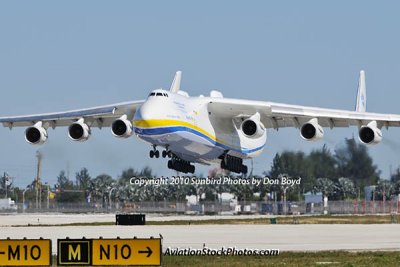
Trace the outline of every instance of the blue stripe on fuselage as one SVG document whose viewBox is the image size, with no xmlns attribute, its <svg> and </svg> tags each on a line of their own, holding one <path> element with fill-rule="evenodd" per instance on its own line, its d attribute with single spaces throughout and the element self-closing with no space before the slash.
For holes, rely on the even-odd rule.
<svg viewBox="0 0 400 267">
<path fill-rule="evenodd" d="M 261 146 L 253 149 L 236 149 L 223 144 L 214 140 L 200 132 L 190 128 L 183 126 L 170 126 L 168 127 L 146 128 L 139 128 L 135 127 L 135 133 L 143 135 L 159 135 L 178 132 L 180 131 L 189 132 L 205 139 L 212 144 L 216 146 L 218 146 L 226 150 L 231 150 L 247 154 L 255 152 L 260 150 L 263 149 L 264 145 Z"/>
</svg>

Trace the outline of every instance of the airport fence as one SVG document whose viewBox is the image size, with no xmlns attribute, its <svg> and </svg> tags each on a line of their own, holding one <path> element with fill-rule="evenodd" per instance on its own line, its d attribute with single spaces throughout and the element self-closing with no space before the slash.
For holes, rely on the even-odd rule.
<svg viewBox="0 0 400 267">
<path fill-rule="evenodd" d="M 26 212 L 39 212 L 44 213 L 48 212 L 55 213 L 150 213 L 183 214 L 213 215 L 224 214 L 269 214 L 273 215 L 296 214 L 381 214 L 398 213 L 400 210 L 400 202 L 392 200 L 384 201 L 367 201 L 348 200 L 344 201 L 328 201 L 327 206 L 324 207 L 323 203 L 289 202 L 272 202 L 254 201 L 232 202 L 204 202 L 193 204 L 182 202 L 170 202 L 166 201 L 158 202 L 151 202 L 99 203 L 43 203 L 36 208 L 35 203 L 17 204 L 17 212 L 21 213 Z M 9 212 L 7 210 L 2 211 Z"/>
</svg>

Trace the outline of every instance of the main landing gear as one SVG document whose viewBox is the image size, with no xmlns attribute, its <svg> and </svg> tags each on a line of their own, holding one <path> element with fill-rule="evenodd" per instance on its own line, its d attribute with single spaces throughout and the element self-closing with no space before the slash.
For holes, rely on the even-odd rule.
<svg viewBox="0 0 400 267">
<path fill-rule="evenodd" d="M 175 155 L 172 155 L 172 159 L 168 161 L 168 168 L 171 169 L 175 170 L 179 172 L 188 173 L 192 173 L 192 175 L 195 171 L 195 166 L 190 164 L 190 162 L 181 159 Z"/>
<path fill-rule="evenodd" d="M 248 169 L 246 165 L 243 165 L 243 159 L 229 155 L 225 153 L 225 154 L 221 156 L 221 168 L 224 169 L 237 173 L 241 173 L 245 174 L 247 173 Z"/>
<path fill-rule="evenodd" d="M 195 166 L 191 165 L 189 161 L 182 160 L 182 159 L 175 155 L 169 150 L 168 146 L 166 146 L 166 149 L 162 151 L 161 156 L 164 158 L 170 158 L 172 159 L 168 161 L 168 168 L 171 169 L 175 170 L 179 172 L 188 173 L 194 173 L 195 171 Z M 149 152 L 150 158 L 158 158 L 160 157 L 160 153 L 157 149 L 157 145 L 153 145 L 153 149 Z"/>
</svg>

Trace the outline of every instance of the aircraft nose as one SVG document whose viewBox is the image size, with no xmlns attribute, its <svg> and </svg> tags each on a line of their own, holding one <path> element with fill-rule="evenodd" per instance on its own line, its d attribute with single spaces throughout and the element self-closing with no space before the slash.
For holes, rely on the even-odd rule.
<svg viewBox="0 0 400 267">
<path fill-rule="evenodd" d="M 137 111 L 135 114 L 134 119 L 136 122 L 141 124 L 141 125 L 146 124 L 146 121 L 150 120 L 152 117 L 152 110 L 151 105 L 147 104 L 149 103 L 144 103 Z M 145 126 L 147 125 L 143 125 Z"/>
</svg>

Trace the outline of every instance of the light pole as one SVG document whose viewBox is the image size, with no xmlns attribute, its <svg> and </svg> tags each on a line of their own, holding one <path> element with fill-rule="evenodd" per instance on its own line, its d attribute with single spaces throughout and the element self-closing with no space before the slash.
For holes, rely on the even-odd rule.
<svg viewBox="0 0 400 267">
<path fill-rule="evenodd" d="M 112 205 L 112 198 L 111 200 L 112 191 L 116 189 L 115 187 L 113 188 L 111 188 L 109 192 L 109 205 L 111 211 Z"/>
<path fill-rule="evenodd" d="M 16 188 L 13 188 L 13 192 L 15 197 L 15 202 L 18 203 L 18 192 L 16 192 Z"/>
<path fill-rule="evenodd" d="M 8 194 L 7 192 L 8 190 L 7 189 L 8 185 L 7 184 L 7 180 L 5 175 L 4 173 L 4 177 L 5 189 L 5 196 L 6 200 L 8 197 L 7 193 Z"/>
<path fill-rule="evenodd" d="M 286 192 L 288 188 L 287 186 L 285 187 L 283 187 L 283 192 L 284 194 L 283 199 L 284 197 L 283 202 L 284 202 L 283 205 L 284 205 L 283 210 L 284 215 L 286 215 L 287 211 L 286 202 Z"/>
<path fill-rule="evenodd" d="M 42 155 L 39 150 L 36 152 L 37 162 L 37 172 L 36 181 L 36 185 L 35 190 L 36 188 L 36 209 L 41 208 L 41 196 L 40 179 L 40 167 L 41 163 Z"/>
<path fill-rule="evenodd" d="M 287 177 L 285 174 L 279 176 L 280 182 L 280 186 L 283 191 L 283 203 L 282 212 L 285 216 L 287 212 L 286 205 L 286 192 L 289 187 L 289 186 L 285 185 L 287 186 L 285 186 L 283 183 L 284 180 L 288 179 L 288 175 Z M 284 183 L 286 184 L 286 182 Z"/>
<path fill-rule="evenodd" d="M 47 187 L 47 210 L 49 210 L 49 205 L 50 191 L 50 186 L 46 181 L 45 184 Z"/>
<path fill-rule="evenodd" d="M 287 190 L 294 186 L 294 182 L 293 182 L 292 178 L 284 174 L 282 175 L 280 175 L 280 185 L 283 190 L 283 212 L 286 216 L 287 211 L 286 200 L 287 197 L 286 196 Z M 292 180 L 292 183 L 289 183 L 287 182 L 291 180 Z M 283 183 L 284 179 L 285 181 L 285 186 Z M 300 177 L 299 179 L 301 179 Z"/>
<path fill-rule="evenodd" d="M 24 189 L 22 196 L 23 194 L 23 204 L 22 209 L 24 213 L 25 207 L 25 192 L 30 189 L 29 188 L 28 186 L 26 189 Z"/>
<path fill-rule="evenodd" d="M 7 200 L 8 196 L 8 188 L 9 178 L 7 173 L 5 172 L 4 171 L 3 177 L 4 181 L 5 193 L 5 197 Z"/>
</svg>

